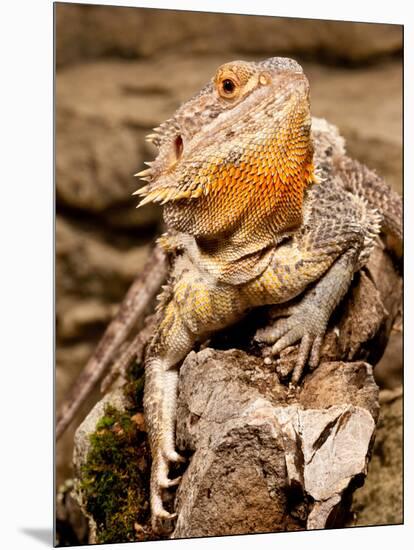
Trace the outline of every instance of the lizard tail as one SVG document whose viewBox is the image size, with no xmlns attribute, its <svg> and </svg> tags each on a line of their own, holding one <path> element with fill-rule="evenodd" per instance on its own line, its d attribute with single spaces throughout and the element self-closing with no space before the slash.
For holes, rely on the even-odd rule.
<svg viewBox="0 0 414 550">
<path fill-rule="evenodd" d="M 341 173 L 345 189 L 362 198 L 366 201 L 370 207 L 379 211 L 382 215 L 382 230 L 386 235 L 389 238 L 386 243 L 388 248 L 391 248 L 398 256 L 402 256 L 403 223 L 402 225 L 403 207 L 402 197 L 385 183 L 385 181 L 373 171 L 357 161 L 345 157 L 341 164 Z"/>
<path fill-rule="evenodd" d="M 59 439 L 66 429 L 107 368 L 117 352 L 141 317 L 152 300 L 158 292 L 167 275 L 167 267 L 166 256 L 160 246 L 155 246 L 143 270 L 130 287 L 115 317 L 108 326 L 96 349 L 77 379 L 59 410 L 56 420 L 56 439 Z"/>
</svg>

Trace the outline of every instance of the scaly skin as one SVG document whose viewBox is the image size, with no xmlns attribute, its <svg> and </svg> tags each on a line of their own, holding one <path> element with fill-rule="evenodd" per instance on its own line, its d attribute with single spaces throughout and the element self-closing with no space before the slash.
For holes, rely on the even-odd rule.
<svg viewBox="0 0 414 550">
<path fill-rule="evenodd" d="M 238 320 L 252 307 L 269 304 L 283 304 L 303 294 L 300 302 L 280 309 L 281 318 L 272 328 L 257 332 L 256 339 L 274 344 L 273 353 L 278 354 L 287 346 L 300 341 L 300 349 L 291 382 L 299 380 L 307 361 L 313 366 L 317 366 L 321 344 L 331 314 L 348 289 L 354 273 L 366 262 L 382 225 L 400 238 L 401 201 L 375 175 L 344 156 L 343 144 L 334 127 L 316 119 L 311 126 L 308 82 L 300 66 L 293 59 L 274 58 L 258 63 L 238 61 L 221 66 L 211 82 L 178 110 L 174 117 L 163 124 L 149 138 L 160 150 L 149 169 L 138 174 L 149 183 L 136 193 L 144 197 L 141 204 L 152 200 L 164 204 L 164 215 L 169 231 L 160 241 L 167 251 L 176 251 L 169 282 L 160 297 L 158 329 L 147 351 L 144 405 L 152 454 L 151 491 L 152 524 L 155 531 L 169 530 L 173 516 L 163 507 L 163 490 L 180 482 L 168 478 L 170 463 L 182 460 L 175 449 L 174 434 L 178 366 L 197 340 Z M 381 207 L 383 216 L 374 207 Z"/>
</svg>

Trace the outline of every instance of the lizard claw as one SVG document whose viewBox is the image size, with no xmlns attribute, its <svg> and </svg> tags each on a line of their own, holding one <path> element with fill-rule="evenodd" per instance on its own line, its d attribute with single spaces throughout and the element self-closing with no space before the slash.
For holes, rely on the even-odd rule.
<svg viewBox="0 0 414 550">
<path fill-rule="evenodd" d="M 158 475 L 156 479 L 151 481 L 151 523 L 154 533 L 163 534 L 169 533 L 173 528 L 173 520 L 177 518 L 177 514 L 168 512 L 164 507 L 162 496 L 163 491 L 168 488 L 178 484 L 181 478 L 176 478 L 172 480 L 165 476 Z"/>
<path fill-rule="evenodd" d="M 180 483 L 182 476 L 177 476 L 176 478 L 172 479 L 166 478 L 162 480 L 159 481 L 159 486 L 162 488 L 168 488 L 176 486 Z"/>
<path fill-rule="evenodd" d="M 186 460 L 174 450 L 169 449 L 162 452 L 159 450 L 153 463 L 153 467 L 151 475 L 151 493 L 150 497 L 151 501 L 152 525 L 153 531 L 160 534 L 170 532 L 173 527 L 172 521 L 177 517 L 177 513 L 170 513 L 164 508 L 163 495 L 164 490 L 178 486 L 181 480 L 181 475 L 171 480 L 168 476 L 169 467 L 168 462 L 182 462 Z"/>
<path fill-rule="evenodd" d="M 151 524 L 153 532 L 159 534 L 166 534 L 172 531 L 173 527 L 172 521 L 176 519 L 177 515 L 176 513 L 170 513 L 163 508 L 162 508 L 157 511 L 152 513 Z"/>
<path fill-rule="evenodd" d="M 300 345 L 296 361 L 291 378 L 292 384 L 297 384 L 307 363 L 311 368 L 315 368 L 319 362 L 321 345 L 324 337 L 329 316 L 325 314 L 323 309 L 305 300 L 297 304 L 284 309 L 280 307 L 280 311 L 277 315 L 277 319 L 273 326 L 258 330 L 255 336 L 255 341 L 273 344 L 271 352 L 273 356 L 279 355 L 284 349 L 300 341 Z M 289 317 L 282 317 L 289 313 Z"/>
<path fill-rule="evenodd" d="M 173 462 L 179 463 L 183 463 L 187 460 L 185 458 L 174 450 L 165 452 L 164 456 L 168 461 Z"/>
</svg>

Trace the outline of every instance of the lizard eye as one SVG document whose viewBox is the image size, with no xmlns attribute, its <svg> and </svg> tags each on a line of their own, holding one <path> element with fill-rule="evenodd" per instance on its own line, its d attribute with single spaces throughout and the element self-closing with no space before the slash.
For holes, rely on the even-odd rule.
<svg viewBox="0 0 414 550">
<path fill-rule="evenodd" d="M 220 95 L 225 98 L 230 99 L 234 97 L 236 95 L 237 91 L 237 86 L 234 80 L 233 80 L 229 78 L 224 78 L 220 83 L 218 89 Z"/>
<path fill-rule="evenodd" d="M 230 79 L 225 79 L 222 84 L 223 92 L 231 94 L 234 90 L 235 86 L 234 82 Z"/>
</svg>

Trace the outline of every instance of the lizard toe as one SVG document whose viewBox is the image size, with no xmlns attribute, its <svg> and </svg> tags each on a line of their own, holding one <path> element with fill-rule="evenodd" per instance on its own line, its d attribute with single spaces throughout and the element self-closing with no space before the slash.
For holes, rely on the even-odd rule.
<svg viewBox="0 0 414 550">
<path fill-rule="evenodd" d="M 309 333 L 305 333 L 302 338 L 295 366 L 292 374 L 291 381 L 294 385 L 298 383 L 302 375 L 311 349 L 312 343 L 312 338 Z"/>
<path fill-rule="evenodd" d="M 155 533 L 162 534 L 169 533 L 173 527 L 172 522 L 177 516 L 177 514 L 168 512 L 164 507 L 162 499 L 162 491 L 169 486 L 171 482 L 176 481 L 167 479 L 157 481 L 156 487 L 152 487 L 151 502 L 151 522 L 152 528 Z"/>
<path fill-rule="evenodd" d="M 174 450 L 169 450 L 165 452 L 165 457 L 168 461 L 178 463 L 183 463 L 187 460 L 184 457 Z"/>
<path fill-rule="evenodd" d="M 172 521 L 176 519 L 177 515 L 176 513 L 170 513 L 164 509 L 155 514 L 153 512 L 151 523 L 152 529 L 154 533 L 161 534 L 168 534 L 173 530 L 173 526 Z"/>
<path fill-rule="evenodd" d="M 311 369 L 315 369 L 318 365 L 320 360 L 320 356 L 321 348 L 323 341 L 323 335 L 317 335 L 313 342 L 309 360 L 309 365 Z"/>
<path fill-rule="evenodd" d="M 168 481 L 164 488 L 167 488 L 174 487 L 179 485 L 181 481 L 182 477 L 183 476 L 177 476 L 177 477 L 172 479 L 168 479 Z"/>
<path fill-rule="evenodd" d="M 303 330 L 301 326 L 295 326 L 291 328 L 289 326 L 286 331 L 282 334 L 278 333 L 276 338 L 276 342 L 273 346 L 271 351 L 272 355 L 278 355 L 281 351 L 290 346 L 294 344 L 304 336 Z"/>
<path fill-rule="evenodd" d="M 177 478 L 171 479 L 167 477 L 165 477 L 158 479 L 158 487 L 162 489 L 170 488 L 171 487 L 176 486 L 180 483 L 181 477 L 182 476 L 178 476 Z"/>
</svg>

